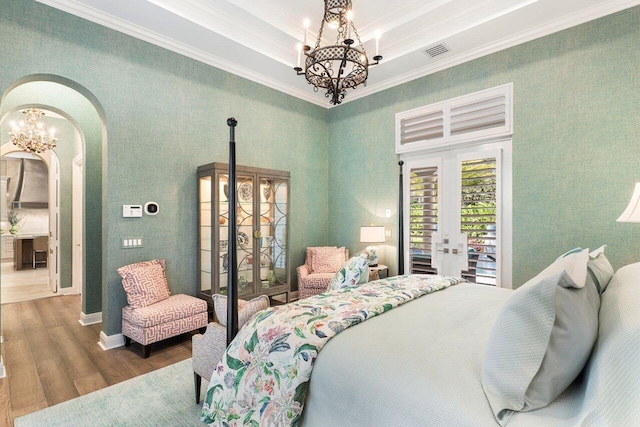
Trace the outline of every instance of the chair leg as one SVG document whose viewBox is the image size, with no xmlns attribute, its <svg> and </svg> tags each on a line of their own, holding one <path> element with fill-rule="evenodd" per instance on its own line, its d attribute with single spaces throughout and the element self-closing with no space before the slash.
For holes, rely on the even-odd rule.
<svg viewBox="0 0 640 427">
<path fill-rule="evenodd" d="M 194 372 L 195 395 L 196 404 L 199 404 L 200 402 L 201 381 L 202 380 L 201 376 Z"/>
<path fill-rule="evenodd" d="M 143 356 L 144 358 L 148 358 L 150 354 L 150 345 L 144 345 L 142 346 Z"/>
<path fill-rule="evenodd" d="M 124 337 L 125 339 L 125 347 L 129 347 L 131 344 L 131 338 L 130 338 L 126 336 Z"/>
</svg>

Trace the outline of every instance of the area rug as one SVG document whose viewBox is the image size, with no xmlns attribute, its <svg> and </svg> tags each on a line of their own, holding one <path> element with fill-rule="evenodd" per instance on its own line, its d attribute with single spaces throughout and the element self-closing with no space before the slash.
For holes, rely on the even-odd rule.
<svg viewBox="0 0 640 427">
<path fill-rule="evenodd" d="M 201 404 L 195 405 L 192 363 L 190 358 L 172 365 L 51 407 L 15 419 L 15 427 L 46 426 L 196 426 L 206 426 L 200 420 Z M 207 389 L 207 383 L 203 381 L 202 387 L 203 391 Z"/>
</svg>

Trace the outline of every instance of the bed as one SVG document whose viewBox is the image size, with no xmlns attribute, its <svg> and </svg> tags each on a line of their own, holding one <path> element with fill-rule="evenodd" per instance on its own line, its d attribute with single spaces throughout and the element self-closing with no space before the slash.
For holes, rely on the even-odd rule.
<svg viewBox="0 0 640 427">
<path fill-rule="evenodd" d="M 481 375 L 483 355 L 488 336 L 500 309 L 512 291 L 469 284 L 460 284 L 418 299 L 339 334 L 324 347 L 317 359 L 311 379 L 308 399 L 303 414 L 302 426 L 378 426 L 393 425 L 418 426 L 498 426 L 482 388 Z M 507 426 L 625 426 L 640 425 L 640 270 L 639 263 L 624 267 L 617 272 L 602 296 L 599 318 L 599 333 L 593 352 L 582 373 L 563 394 L 547 407 L 533 411 L 516 413 Z"/>
<path fill-rule="evenodd" d="M 304 408 L 300 417 L 291 417 L 291 425 L 316 426 L 502 426 L 614 426 L 640 425 L 640 263 L 621 268 L 608 283 L 606 290 L 586 287 L 584 277 L 588 274 L 586 257 L 581 267 L 562 268 L 553 276 L 554 286 L 576 271 L 583 272 L 581 289 L 589 289 L 597 295 L 597 306 L 593 314 L 593 350 L 584 354 L 586 365 L 580 364 L 580 373 L 560 395 L 541 409 L 511 412 L 508 418 L 501 419 L 487 396 L 483 365 L 497 319 L 512 302 L 517 291 L 466 283 L 459 283 L 416 298 L 357 323 L 327 340 L 316 358 L 299 351 L 306 346 L 302 344 L 295 353 L 311 363 L 313 369 L 303 395 Z M 261 345 L 262 334 L 248 332 L 247 327 L 257 325 L 279 308 L 271 308 L 269 313 L 257 313 L 231 345 L 214 373 L 207 393 L 212 395 L 226 386 L 230 363 L 236 365 L 234 374 L 245 367 L 256 368 L 245 358 Z M 221 409 L 230 425 L 263 425 L 262 413 L 272 411 L 260 397 L 249 396 L 237 406 Z M 244 374 L 232 376 L 228 389 L 237 395 L 240 386 L 242 393 L 256 384 L 237 385 L 248 378 Z M 563 255 L 555 262 L 564 263 L 564 257 L 590 256 L 587 250 Z M 211 400 L 208 395 L 204 408 L 222 408 L 221 400 Z M 325 294 L 310 299 L 317 303 Z M 218 418 L 214 425 L 227 425 Z M 252 399 L 253 409 L 245 407 Z M 284 341 L 278 341 L 277 346 L 282 347 Z M 505 348 L 505 352 L 518 349 Z M 548 274 L 542 281 L 550 280 Z"/>
</svg>

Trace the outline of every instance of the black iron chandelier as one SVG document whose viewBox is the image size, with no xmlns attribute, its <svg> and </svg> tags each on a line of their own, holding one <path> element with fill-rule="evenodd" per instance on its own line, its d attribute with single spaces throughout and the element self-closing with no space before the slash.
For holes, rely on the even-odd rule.
<svg viewBox="0 0 640 427">
<path fill-rule="evenodd" d="M 376 54 L 372 59 L 376 62 L 369 63 L 368 57 L 357 31 L 352 21 L 352 0 L 324 0 L 324 14 L 317 39 L 313 50 L 307 43 L 308 21 L 305 21 L 305 32 L 304 43 L 298 46 L 298 58 L 297 65 L 294 69 L 298 75 L 304 75 L 316 92 L 321 88 L 326 90 L 325 96 L 330 99 L 330 103 L 336 105 L 341 103 L 346 94 L 346 89 L 355 88 L 362 83 L 366 86 L 369 66 L 377 65 L 382 58 L 379 54 L 379 38 L 376 36 Z M 325 25 L 330 28 L 335 28 L 337 32 L 335 45 L 321 46 L 321 42 Z M 304 73 L 300 62 L 301 52 L 305 54 Z M 352 32 L 356 39 L 352 39 Z"/>
</svg>

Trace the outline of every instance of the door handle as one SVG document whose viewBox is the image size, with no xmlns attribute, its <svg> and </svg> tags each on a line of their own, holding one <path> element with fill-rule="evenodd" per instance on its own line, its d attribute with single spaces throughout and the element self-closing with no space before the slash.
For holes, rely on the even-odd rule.
<svg viewBox="0 0 640 427">
<path fill-rule="evenodd" d="M 445 248 L 443 249 L 439 249 L 436 251 L 441 252 L 442 252 L 446 254 L 450 253 L 449 252 L 449 248 Z"/>
</svg>

